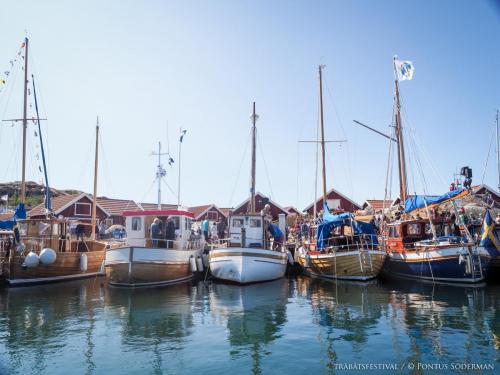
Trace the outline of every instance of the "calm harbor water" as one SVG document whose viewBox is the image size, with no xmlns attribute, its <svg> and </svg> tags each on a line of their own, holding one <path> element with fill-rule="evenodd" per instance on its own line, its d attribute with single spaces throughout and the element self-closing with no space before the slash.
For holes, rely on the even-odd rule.
<svg viewBox="0 0 500 375">
<path fill-rule="evenodd" d="M 16 374 L 302 374 L 355 373 L 359 370 L 371 373 L 443 373 L 451 372 L 500 373 L 500 285 L 490 285 L 478 288 L 420 284 L 416 282 L 377 282 L 362 284 L 320 281 L 299 277 L 243 287 L 212 282 L 198 282 L 168 287 L 135 290 L 110 288 L 102 278 L 61 284 L 0 290 L 0 373 Z"/>
</svg>

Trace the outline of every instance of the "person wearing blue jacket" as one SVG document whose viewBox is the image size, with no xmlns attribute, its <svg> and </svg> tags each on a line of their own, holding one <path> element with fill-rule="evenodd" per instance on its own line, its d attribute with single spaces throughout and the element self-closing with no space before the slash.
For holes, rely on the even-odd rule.
<svg viewBox="0 0 500 375">
<path fill-rule="evenodd" d="M 268 233 L 269 231 L 271 238 L 272 236 L 274 240 L 273 243 L 273 250 L 279 249 L 281 245 L 283 245 L 285 241 L 285 237 L 283 233 L 280 229 L 279 226 L 271 223 L 269 223 L 268 228 Z"/>
</svg>

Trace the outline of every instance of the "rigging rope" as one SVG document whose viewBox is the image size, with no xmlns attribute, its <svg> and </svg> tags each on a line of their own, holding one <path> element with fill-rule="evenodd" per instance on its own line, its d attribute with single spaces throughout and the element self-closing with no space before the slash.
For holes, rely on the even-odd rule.
<svg viewBox="0 0 500 375">
<path fill-rule="evenodd" d="M 251 131 L 249 131 L 245 146 L 240 163 L 237 174 L 234 186 L 233 187 L 230 197 L 228 205 L 228 207 L 232 207 L 232 203 L 235 191 L 236 190 L 239 179 L 241 173 L 242 167 L 246 154 L 251 136 Z"/>
<path fill-rule="evenodd" d="M 484 181 L 490 154 L 492 144 L 495 137 L 495 133 L 496 129 L 494 127 L 493 129 L 493 136 L 491 137 L 489 146 L 486 160 L 483 171 L 481 182 L 481 184 L 484 184 Z"/>
<path fill-rule="evenodd" d="M 268 181 L 269 189 L 270 187 L 271 197 L 269 198 L 273 199 L 274 195 L 270 178 L 268 170 L 266 161 L 264 157 L 263 149 L 260 140 L 260 136 L 259 138 L 258 132 L 256 132 L 259 149 L 264 166 L 266 175 Z"/>
</svg>

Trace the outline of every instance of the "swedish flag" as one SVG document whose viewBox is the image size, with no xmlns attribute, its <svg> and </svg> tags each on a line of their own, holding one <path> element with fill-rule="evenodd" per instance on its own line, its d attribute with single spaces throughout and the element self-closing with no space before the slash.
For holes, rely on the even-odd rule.
<svg viewBox="0 0 500 375">
<path fill-rule="evenodd" d="M 482 246 L 489 252 L 492 250 L 496 250 L 496 255 L 499 256 L 500 254 L 500 243 L 496 234 L 495 229 L 495 224 L 490 214 L 489 210 L 486 210 L 481 233 L 481 237 L 480 246 Z"/>
</svg>

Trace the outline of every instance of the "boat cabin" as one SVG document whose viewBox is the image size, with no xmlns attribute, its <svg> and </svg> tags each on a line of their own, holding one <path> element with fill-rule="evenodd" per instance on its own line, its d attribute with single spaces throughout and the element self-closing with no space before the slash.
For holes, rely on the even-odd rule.
<svg viewBox="0 0 500 375">
<path fill-rule="evenodd" d="M 229 247 L 242 247 L 261 248 L 265 248 L 265 235 L 264 220 L 263 216 L 255 214 L 248 214 L 246 215 L 235 215 L 229 217 Z"/>
<path fill-rule="evenodd" d="M 410 249 L 414 249 L 415 242 L 432 239 L 432 231 L 428 220 L 408 220 L 388 224 L 387 241 L 387 250 L 392 251 L 397 251 L 401 252 Z"/>
<path fill-rule="evenodd" d="M 193 218 L 193 213 L 183 210 L 169 209 L 167 210 L 124 211 L 123 215 L 125 218 L 125 225 L 127 236 L 127 242 L 129 246 L 148 247 L 153 247 L 153 240 L 151 237 L 151 226 L 157 217 L 160 221 L 160 236 L 158 243 L 155 247 L 167 247 L 166 229 L 167 221 L 172 220 L 175 227 L 175 231 L 174 248 L 180 248 L 180 243 L 185 243 L 198 239 L 202 236 L 196 235 L 191 230 Z"/>
</svg>

